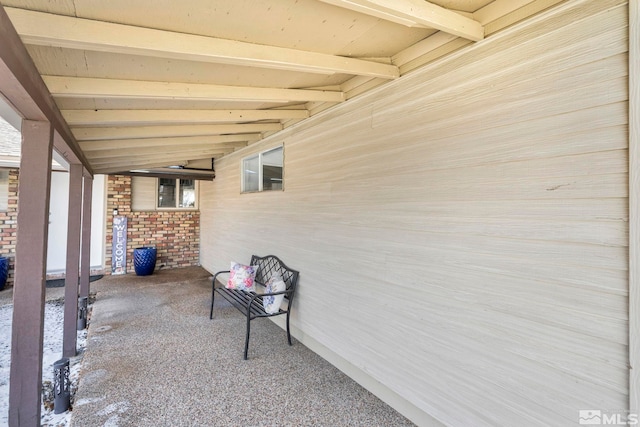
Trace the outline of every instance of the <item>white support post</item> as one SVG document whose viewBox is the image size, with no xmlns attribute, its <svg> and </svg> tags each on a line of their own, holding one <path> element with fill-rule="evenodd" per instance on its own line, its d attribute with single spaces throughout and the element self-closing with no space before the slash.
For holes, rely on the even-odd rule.
<svg viewBox="0 0 640 427">
<path fill-rule="evenodd" d="M 81 164 L 71 164 L 69 171 L 69 198 L 66 265 L 65 284 L 64 332 L 63 335 L 63 357 L 74 357 L 77 353 L 76 343 L 77 339 L 77 325 L 79 282 L 80 244 L 82 207 L 82 189 L 83 167 Z"/>
<path fill-rule="evenodd" d="M 90 262 L 91 232 L 92 210 L 92 194 L 93 178 L 88 176 L 84 176 L 83 181 L 82 223 L 81 250 L 80 279 L 80 297 L 89 298 L 90 282 Z"/>
</svg>

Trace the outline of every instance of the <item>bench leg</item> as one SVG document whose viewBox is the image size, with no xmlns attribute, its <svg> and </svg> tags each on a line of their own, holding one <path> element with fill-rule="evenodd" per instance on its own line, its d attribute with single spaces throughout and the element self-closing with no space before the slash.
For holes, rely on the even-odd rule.
<svg viewBox="0 0 640 427">
<path fill-rule="evenodd" d="M 290 335 L 289 314 L 291 312 L 287 312 L 286 321 L 286 325 L 288 342 L 291 347 L 292 344 L 291 335 Z"/>
<path fill-rule="evenodd" d="M 245 344 L 244 355 L 244 360 L 247 360 L 248 356 L 249 339 L 250 335 L 250 318 L 248 314 L 247 317 L 246 336 Z"/>
<path fill-rule="evenodd" d="M 210 317 L 210 321 L 212 318 L 213 314 L 213 310 L 215 294 L 215 279 L 212 284 L 212 293 L 211 304 Z"/>
</svg>

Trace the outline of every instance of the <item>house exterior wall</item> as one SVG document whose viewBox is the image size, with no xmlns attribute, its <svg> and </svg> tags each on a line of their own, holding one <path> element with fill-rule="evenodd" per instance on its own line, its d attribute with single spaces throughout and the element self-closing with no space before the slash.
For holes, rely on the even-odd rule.
<svg viewBox="0 0 640 427">
<path fill-rule="evenodd" d="M 421 425 L 485 426 L 504 425 L 579 425 L 579 409 L 624 410 L 628 407 L 628 261 L 627 4 L 623 1 L 571 1 L 375 91 L 320 114 L 269 139 L 215 162 L 217 179 L 201 186 L 201 264 L 211 272 L 226 269 L 230 260 L 248 261 L 251 254 L 275 254 L 301 273 L 292 320 L 295 336 Z M 241 157 L 284 143 L 284 192 L 240 194 Z"/>
<path fill-rule="evenodd" d="M 6 286 L 13 286 L 15 265 L 15 254 L 17 235 L 17 218 L 18 196 L 18 183 L 19 173 L 18 169 L 9 169 L 8 182 L 8 202 L 6 211 L 0 211 L 0 256 L 9 258 L 9 265 L 8 276 Z"/>
<path fill-rule="evenodd" d="M 68 194 L 68 173 L 63 171 L 52 171 L 51 199 L 47 257 L 47 279 L 64 277 L 66 254 Z M 13 286 L 15 249 L 17 234 L 17 216 L 19 169 L 9 169 L 8 192 L 8 206 L 6 211 L 0 211 L 0 256 L 9 258 L 9 271 L 7 286 Z M 104 180 L 102 176 L 95 176 L 94 181 L 93 200 L 91 256 L 91 268 L 92 274 L 99 274 L 103 272 L 104 224 Z"/>
<path fill-rule="evenodd" d="M 132 197 L 131 176 L 115 176 L 109 175 L 107 181 L 107 189 L 106 270 L 110 272 L 113 236 L 112 232 L 113 222 L 113 209 L 118 207 L 118 213 L 127 217 L 128 223 L 127 246 L 127 272 L 133 272 L 133 251 L 136 247 L 147 246 L 155 246 L 157 250 L 157 258 L 156 267 L 170 268 L 192 266 L 199 265 L 200 215 L 199 211 L 182 211 L 178 210 L 164 211 L 132 211 Z"/>
<path fill-rule="evenodd" d="M 65 171 L 52 171 L 51 186 L 50 219 L 48 237 L 47 264 L 47 278 L 64 277 L 66 266 L 66 250 L 68 219 L 69 173 Z M 95 175 L 93 179 L 92 199 L 90 263 L 92 274 L 99 274 L 103 273 L 104 255 L 104 246 L 105 238 L 104 233 L 105 225 L 105 175 Z"/>
</svg>

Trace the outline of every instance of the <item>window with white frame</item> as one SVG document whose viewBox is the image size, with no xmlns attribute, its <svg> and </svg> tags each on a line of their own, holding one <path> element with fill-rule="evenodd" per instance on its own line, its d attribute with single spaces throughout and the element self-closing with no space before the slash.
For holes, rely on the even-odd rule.
<svg viewBox="0 0 640 427">
<path fill-rule="evenodd" d="M 253 192 L 279 190 L 283 190 L 283 147 L 281 146 L 274 149 L 268 150 L 246 158 L 242 159 L 242 192 Z"/>
<path fill-rule="evenodd" d="M 192 179 L 157 178 L 157 190 L 156 205 L 158 209 L 197 209 L 197 181 Z"/>
</svg>

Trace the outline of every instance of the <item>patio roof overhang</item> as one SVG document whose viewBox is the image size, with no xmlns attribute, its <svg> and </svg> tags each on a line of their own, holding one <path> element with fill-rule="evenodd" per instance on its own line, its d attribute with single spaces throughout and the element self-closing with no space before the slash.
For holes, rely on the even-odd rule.
<svg viewBox="0 0 640 427">
<path fill-rule="evenodd" d="M 2 0 L 0 15 L 2 30 L 0 94 L 26 119 L 51 121 L 55 129 L 55 149 L 73 163 L 82 163 L 88 173 L 109 174 L 174 166 L 190 168 L 206 159 L 216 159 L 250 145 L 329 108 L 382 85 L 544 9 L 557 2 L 534 0 L 431 0 L 322 0 L 286 1 L 191 0 L 159 5 L 153 0 L 102 2 L 88 0 L 36 2 L 25 0 Z"/>
<path fill-rule="evenodd" d="M 46 249 L 50 153 L 43 148 L 53 127 L 53 146 L 70 165 L 69 242 L 67 253 L 67 272 L 65 324 L 65 353 L 74 353 L 79 263 L 83 264 L 80 275 L 81 293 L 87 295 L 90 222 L 91 174 L 144 173 L 153 177 L 176 172 L 168 166 L 190 166 L 195 160 L 216 159 L 246 147 L 321 112 L 396 79 L 564 0 L 305 0 L 186 0 L 159 7 L 154 0 L 127 1 L 61 0 L 38 2 L 27 0 L 0 0 L 0 96 L 20 117 L 36 124 L 28 131 L 30 166 L 21 170 L 31 181 L 20 195 L 20 229 L 34 231 L 35 238 L 19 238 L 15 259 L 25 260 L 16 278 L 15 309 L 21 320 L 13 322 L 14 338 L 17 330 L 42 331 L 43 278 Z M 12 382 L 10 418 L 39 420 L 41 376 L 42 334 L 13 343 L 12 373 L 23 383 Z M 632 396 L 632 409 L 638 406 L 636 396 Z M 80 237 L 83 250 L 80 262 Z"/>
<path fill-rule="evenodd" d="M 91 168 L 65 120 L 50 96 L 46 87 L 26 49 L 15 32 L 8 17 L 2 9 L 0 15 L 0 38 L 4 41 L 0 45 L 0 93 L 4 104 L 12 108 L 15 113 L 25 120 L 42 121 L 47 121 L 51 123 L 54 129 L 54 148 L 66 163 L 82 164 L 86 168 L 86 172 L 91 174 Z"/>
</svg>

